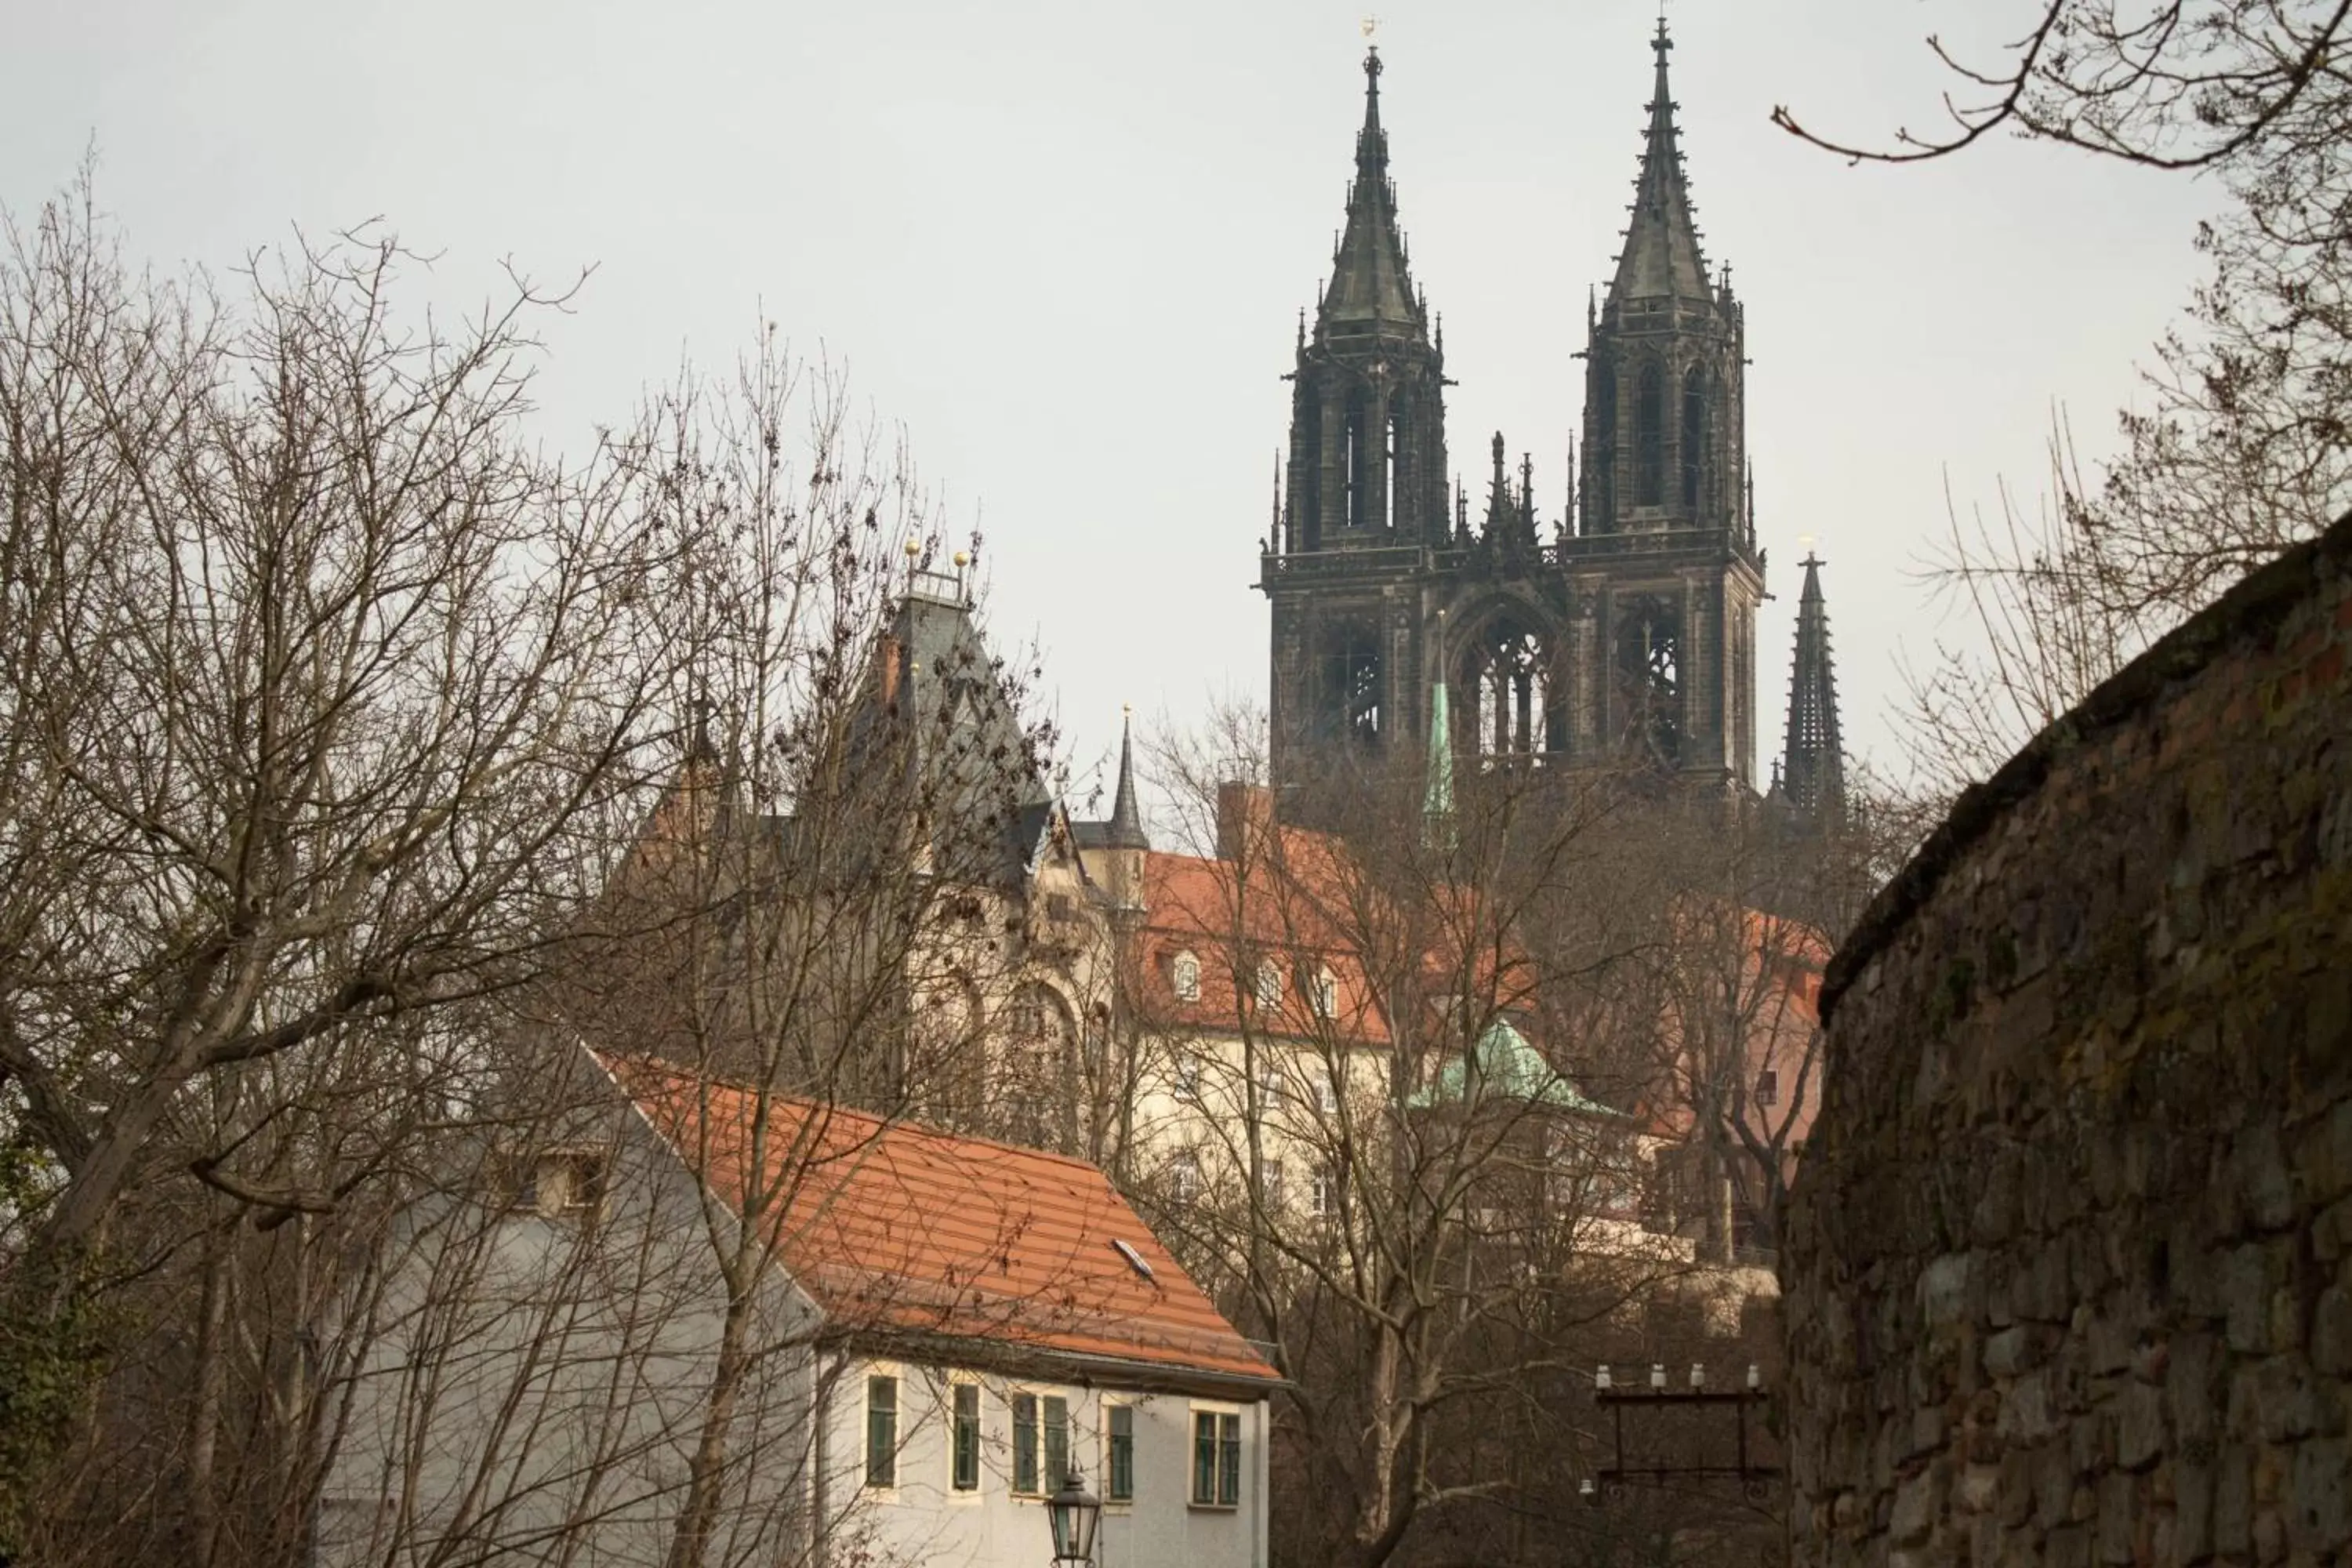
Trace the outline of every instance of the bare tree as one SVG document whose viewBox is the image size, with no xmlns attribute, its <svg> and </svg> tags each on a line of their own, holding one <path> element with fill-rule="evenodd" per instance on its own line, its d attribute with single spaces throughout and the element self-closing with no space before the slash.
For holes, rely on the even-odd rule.
<svg viewBox="0 0 2352 1568">
<path fill-rule="evenodd" d="M 677 1566 L 782 1559 L 855 1536 L 854 1495 L 811 1504 L 808 1411 L 842 1364 L 821 1330 L 781 1306 L 774 1265 L 798 1196 L 847 1152 L 809 1105 L 864 1104 L 887 1122 L 987 1069 L 995 1011 L 919 1030 L 917 999 L 949 974 L 1000 997 L 1025 908 L 997 870 L 1034 805 L 1045 736 L 1021 721 L 1018 674 L 987 661 L 915 671 L 893 632 L 941 547 L 907 453 L 766 334 L 724 383 L 688 375 L 575 467 L 540 456 L 524 433 L 530 289 L 449 336 L 398 310 L 404 252 L 365 236 L 256 258 L 236 295 L 129 274 L 84 189 L 13 236 L 0 279 L 0 491 L 7 524 L 0 655 L 8 663 L 0 1115 L 8 1135 L 0 1322 L 0 1539 L 46 1562 L 575 1559 L 620 1524 Z M 741 1097 L 740 1136 L 774 1159 L 732 1187 L 695 1180 L 711 1151 L 653 1140 L 583 1046 L 664 1058 Z M 959 731 L 936 695 L 987 689 L 1010 718 Z"/>
<path fill-rule="evenodd" d="M 1999 523 L 1955 518 L 1929 574 L 1966 612 L 1972 640 L 1944 649 L 1913 679 L 1913 716 L 1928 793 L 1943 796 L 1985 773 L 2133 655 L 2243 573 L 2352 509 L 2352 59 L 2346 49 L 2352 12 L 2344 0 L 2163 0 L 2136 7 L 2107 0 L 2044 0 L 2038 19 L 1999 65 L 1969 65 L 1928 40 L 1973 99 L 1946 99 L 1950 129 L 1936 135 L 1897 131 L 1890 147 L 1817 136 L 1781 107 L 1774 121 L 1805 140 L 1851 158 L 1901 163 L 1957 153 L 1999 130 L 2161 170 L 2213 172 L 2232 205 L 2195 236 L 2213 270 L 2193 297 L 2185 325 L 2165 331 L 2143 379 L 2147 404 L 2122 416 L 2123 452 L 2085 475 L 2063 422 L 2053 437 L 2049 500 L 2026 508 L 2003 492 Z"/>
<path fill-rule="evenodd" d="M 602 830 L 640 784 L 640 748 L 666 724 L 644 606 L 669 560 L 610 452 L 575 468 L 541 458 L 520 438 L 534 312 L 558 303 L 526 284 L 458 330 L 394 314 L 404 252 L 368 234 L 255 257 L 231 305 L 206 280 L 137 278 L 124 268 L 85 184 L 9 231 L 0 275 L 1 659 L 7 668 L 0 824 L 9 880 L 0 894 L 0 1059 L 16 1140 L 37 1152 L 41 1180 L 15 1216 L 5 1286 L 26 1355 L 38 1356 L 41 1322 L 72 1321 L 110 1281 L 157 1267 L 156 1235 L 116 1224 L 125 1204 L 189 1174 L 229 1204 L 276 1222 L 331 1208 L 338 1192 L 256 1163 L 253 1139 L 306 1074 L 280 1065 L 371 1048 L 525 984 L 544 971 L 606 845 Z M 10 1401 L 6 1424 L 50 1415 Z"/>
<path fill-rule="evenodd" d="M 1641 1342 L 1647 1311 L 1692 1280 L 1691 1248 L 1643 1227 L 1642 1124 L 1589 1092 L 1590 1079 L 1636 1080 L 1635 1064 L 1606 1054 L 1652 1048 L 1654 1036 L 1565 1038 L 1553 1026 L 1632 964 L 1640 928 L 1621 918 L 1624 781 L 1501 768 L 1465 778 L 1433 814 L 1418 757 L 1331 781 L 1324 805 L 1346 834 L 1308 833 L 1275 818 L 1270 794 L 1249 784 L 1264 727 L 1252 714 L 1224 714 L 1206 737 L 1171 748 L 1165 760 L 1181 827 L 1198 853 L 1159 880 L 1129 977 L 1144 1079 L 1129 1167 L 1157 1225 L 1266 1341 L 1285 1373 L 1283 1474 L 1294 1495 L 1344 1503 L 1283 1512 L 1279 1550 L 1297 1561 L 1367 1565 L 1418 1560 L 1559 1477 L 1590 1472 L 1591 1368 L 1610 1343 Z M 1529 1404 L 1529 1390 L 1580 1379 L 1586 1398 Z M 1507 1429 L 1529 1439 L 1515 1456 L 1498 1439 Z"/>
</svg>

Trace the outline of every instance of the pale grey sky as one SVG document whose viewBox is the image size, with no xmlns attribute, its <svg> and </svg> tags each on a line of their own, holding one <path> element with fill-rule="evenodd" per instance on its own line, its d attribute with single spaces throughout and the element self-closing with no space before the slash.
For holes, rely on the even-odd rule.
<svg viewBox="0 0 2352 1568">
<path fill-rule="evenodd" d="M 903 422 L 957 529 L 985 526 L 996 635 L 1039 641 L 1083 793 L 1115 740 L 1120 704 L 1188 721 L 1219 691 L 1263 698 L 1267 614 L 1254 581 L 1297 313 L 1328 269 L 1360 115 L 1363 0 L 1202 0 L 1181 6 L 1033 0 L 982 5 L 730 0 L 0 0 L 0 203 L 27 212 L 98 149 L 100 196 L 144 259 L 228 268 L 250 247 L 382 216 L 414 247 L 445 254 L 435 290 L 478 299 L 503 257 L 546 279 L 595 266 L 576 315 L 554 326 L 541 397 L 553 437 L 568 444 L 692 357 L 723 366 L 767 313 L 800 349 L 838 356 L 877 412 Z M 1732 261 L 1749 328 L 1748 439 L 1774 591 L 1762 627 L 1761 752 L 1778 751 L 1800 534 L 1819 539 L 1852 749 L 1887 757 L 1899 649 L 1925 651 L 1937 626 L 1910 570 L 1954 496 L 1990 506 L 2000 478 L 2034 491 L 2053 405 L 2065 405 L 2086 450 L 2105 451 L 2140 363 L 2200 275 L 2189 237 L 2214 189 L 2011 142 L 1917 169 L 1852 168 L 1769 127 L 1771 105 L 1858 136 L 1929 121 L 1947 86 L 1920 41 L 1932 31 L 1983 56 L 2040 0 L 1673 0 L 1675 92 L 1709 258 Z M 1648 0 L 1369 0 L 1381 16 L 1383 118 L 1416 276 L 1446 321 L 1451 454 L 1475 482 L 1492 430 L 1533 454 L 1546 527 L 1562 501 L 1564 450 L 1580 416 L 1583 300 L 1605 278 L 1632 183 L 1650 80 Z"/>
</svg>

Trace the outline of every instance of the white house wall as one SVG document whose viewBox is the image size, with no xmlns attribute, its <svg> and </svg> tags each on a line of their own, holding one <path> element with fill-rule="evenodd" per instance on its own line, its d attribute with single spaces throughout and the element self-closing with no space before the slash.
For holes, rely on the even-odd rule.
<svg viewBox="0 0 2352 1568">
<path fill-rule="evenodd" d="M 1042 1499 L 1012 1494 L 1012 1395 L 1021 1393 L 1060 1396 L 1068 1404 L 1072 1456 L 1091 1492 L 1106 1499 L 1095 1559 L 1097 1568 L 1266 1568 L 1269 1417 L 1267 1402 L 1135 1393 L 845 1356 L 828 1374 L 831 1414 L 827 1427 L 824 1490 L 834 1524 L 832 1550 L 819 1568 L 848 1568 L 852 1563 L 925 1564 L 927 1568 L 1040 1568 L 1051 1557 L 1049 1531 Z M 1189 1500 L 1194 1411 L 1236 1412 L 1242 1418 L 1243 1495 L 1236 1508 L 1203 1507 Z M 899 1379 L 896 1485 L 882 1489 L 865 1485 L 866 1377 L 877 1373 Z M 981 1384 L 982 1464 L 979 1490 L 958 1494 L 951 1483 L 950 1382 L 966 1380 Z M 1129 1503 L 1108 1502 L 1105 1404 L 1124 1402 L 1135 1407 L 1135 1497 Z"/>
</svg>

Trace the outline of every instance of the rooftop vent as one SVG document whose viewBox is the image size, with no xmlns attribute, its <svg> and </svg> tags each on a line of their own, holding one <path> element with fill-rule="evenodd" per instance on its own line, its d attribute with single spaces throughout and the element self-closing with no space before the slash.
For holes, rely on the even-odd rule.
<svg viewBox="0 0 2352 1568">
<path fill-rule="evenodd" d="M 1150 1264 L 1132 1245 L 1123 1239 L 1113 1237 L 1110 1243 L 1138 1276 L 1148 1281 L 1155 1280 L 1154 1271 Z"/>
</svg>

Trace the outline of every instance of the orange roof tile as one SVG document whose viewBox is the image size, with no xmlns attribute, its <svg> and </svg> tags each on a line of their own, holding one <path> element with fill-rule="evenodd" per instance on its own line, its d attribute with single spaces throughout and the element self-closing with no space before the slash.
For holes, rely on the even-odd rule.
<svg viewBox="0 0 2352 1568">
<path fill-rule="evenodd" d="M 1139 1363 L 1171 1370 L 1276 1381 L 1280 1375 L 1242 1339 L 1097 1168 L 1075 1159 L 890 1121 L 847 1109 L 773 1096 L 762 1102 L 753 1092 L 641 1058 L 599 1058 L 616 1082 L 724 1203 L 772 1220 L 779 1264 L 827 1317 L 844 1328 L 946 1335 Z M 1113 1243 L 1130 1247 L 1152 1273 L 1147 1280 Z"/>
</svg>

